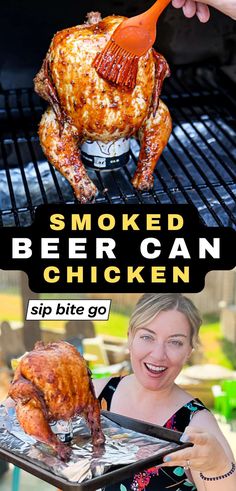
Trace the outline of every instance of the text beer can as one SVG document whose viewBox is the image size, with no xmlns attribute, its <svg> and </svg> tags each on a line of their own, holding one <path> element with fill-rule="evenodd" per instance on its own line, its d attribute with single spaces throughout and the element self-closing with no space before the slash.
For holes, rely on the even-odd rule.
<svg viewBox="0 0 236 491">
<path fill-rule="evenodd" d="M 57 436 L 61 442 L 66 443 L 70 442 L 73 438 L 73 427 L 72 422 L 71 420 L 67 421 L 62 420 L 58 420 L 50 424 L 51 429 Z"/>
<path fill-rule="evenodd" d="M 85 165 L 95 170 L 112 170 L 117 169 L 127 164 L 129 160 L 130 144 L 130 140 L 125 138 L 121 138 L 117 140 L 107 143 L 99 141 L 91 141 L 89 140 L 84 142 L 81 147 L 81 151 L 82 159 Z"/>
</svg>

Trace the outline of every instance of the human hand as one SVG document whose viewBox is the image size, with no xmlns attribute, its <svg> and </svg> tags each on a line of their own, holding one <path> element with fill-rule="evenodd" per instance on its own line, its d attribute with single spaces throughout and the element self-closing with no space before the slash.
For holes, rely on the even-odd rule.
<svg viewBox="0 0 236 491">
<path fill-rule="evenodd" d="M 193 0 L 172 0 L 173 7 L 178 8 L 182 8 L 183 12 L 186 17 L 190 18 L 196 15 L 200 21 L 204 23 L 208 21 L 210 17 L 210 11 L 208 5 L 218 10 L 227 15 L 236 21 L 236 4 L 235 0 L 201 0 L 201 2 Z"/>
<path fill-rule="evenodd" d="M 215 476 L 222 475 L 228 471 L 230 467 L 230 461 L 222 446 L 215 436 L 201 429 L 192 426 L 186 428 L 181 441 L 184 442 L 191 441 L 194 445 L 191 447 L 186 448 L 170 454 L 163 458 L 165 463 L 161 466 L 172 466 L 189 467 L 191 471 L 198 471 L 210 477 Z"/>
<path fill-rule="evenodd" d="M 2 404 L 6 409 L 8 412 L 9 414 L 9 410 L 11 413 L 11 410 L 15 408 L 15 402 L 12 398 L 8 396 L 2 403 Z"/>
<path fill-rule="evenodd" d="M 178 8 L 182 8 L 184 14 L 187 18 L 191 18 L 195 15 L 197 16 L 200 22 L 205 23 L 209 20 L 210 16 L 210 11 L 208 6 L 204 3 L 193 0 L 172 0 L 172 3 L 173 7 Z"/>
</svg>

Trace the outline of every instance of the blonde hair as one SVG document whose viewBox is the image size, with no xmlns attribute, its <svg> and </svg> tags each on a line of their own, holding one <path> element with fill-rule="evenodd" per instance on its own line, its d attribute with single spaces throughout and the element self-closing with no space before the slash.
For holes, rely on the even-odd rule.
<svg viewBox="0 0 236 491">
<path fill-rule="evenodd" d="M 129 325 L 129 333 L 132 337 L 138 328 L 145 326 L 149 323 L 162 311 L 177 310 L 185 315 L 190 325 L 190 338 L 191 346 L 195 348 L 199 343 L 199 329 L 202 323 L 201 317 L 197 309 L 191 300 L 179 293 L 167 293 L 163 294 L 151 293 L 143 294 L 138 301 L 130 318 Z"/>
</svg>

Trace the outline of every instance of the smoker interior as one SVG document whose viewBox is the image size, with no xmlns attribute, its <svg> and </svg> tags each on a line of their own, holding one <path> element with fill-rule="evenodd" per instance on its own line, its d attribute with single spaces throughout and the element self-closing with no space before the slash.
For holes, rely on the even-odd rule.
<svg viewBox="0 0 236 491">
<path fill-rule="evenodd" d="M 164 54 L 171 66 L 172 75 L 164 84 L 163 99 L 170 109 L 173 121 L 173 131 L 168 144 L 156 167 L 154 187 L 150 192 L 137 192 L 130 183 L 136 164 L 140 146 L 132 139 L 130 163 L 122 169 L 110 172 L 89 172 L 99 191 L 95 202 L 103 204 L 185 203 L 194 205 L 199 211 L 202 222 L 210 226 L 236 226 L 235 199 L 236 182 L 235 149 L 236 133 L 235 110 L 236 103 L 235 84 L 225 73 L 223 65 L 232 70 L 236 64 L 236 23 L 225 16 L 212 10 L 210 23 L 203 25 L 195 19 L 186 19 L 180 11 L 169 6 L 158 21 L 157 40 L 157 49 Z M 0 184 L 0 226 L 25 226 L 32 223 L 36 207 L 43 203 L 71 203 L 75 201 L 71 188 L 64 178 L 46 161 L 39 144 L 37 132 L 38 123 L 46 105 L 34 92 L 32 86 L 33 77 L 39 68 L 54 33 L 64 28 L 84 21 L 86 12 L 99 9 L 104 17 L 112 13 L 130 16 L 140 13 L 152 4 L 154 0 L 139 0 L 127 2 L 123 0 L 87 0 L 86 4 L 76 6 L 72 0 L 67 0 L 66 8 L 54 0 L 50 2 L 24 0 L 24 5 L 16 0 L 9 3 L 5 2 L 1 5 L 0 30 Z"/>
<path fill-rule="evenodd" d="M 120 170 L 100 172 L 88 170 L 91 177 L 97 185 L 99 192 L 96 198 L 96 203 L 113 204 L 138 204 L 187 203 L 195 206 L 199 211 L 202 222 L 210 226 L 236 226 L 235 202 L 236 180 L 235 153 L 236 129 L 235 115 L 236 98 L 229 82 L 214 69 L 185 67 L 177 69 L 166 82 L 162 97 L 169 108 L 173 119 L 173 131 L 168 144 L 156 168 L 154 187 L 150 192 L 137 192 L 130 183 L 136 164 L 140 145 L 133 139 L 131 143 L 131 156 L 129 164 Z M 3 90 L 0 95 L 0 123 L 1 143 L 0 166 L 0 218 L 2 226 L 25 226 L 32 223 L 36 206 L 41 204 L 54 203 L 74 203 L 74 197 L 70 186 L 64 178 L 46 161 L 42 152 L 37 134 L 37 126 L 45 106 L 43 102 L 31 88 Z"/>
</svg>

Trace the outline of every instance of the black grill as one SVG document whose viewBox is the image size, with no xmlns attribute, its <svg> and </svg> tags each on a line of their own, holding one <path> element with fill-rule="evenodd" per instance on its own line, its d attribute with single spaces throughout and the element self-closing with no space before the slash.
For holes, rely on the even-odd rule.
<svg viewBox="0 0 236 491">
<path fill-rule="evenodd" d="M 162 98 L 169 107 L 173 120 L 173 131 L 168 144 L 156 168 L 154 187 L 151 192 L 139 193 L 132 187 L 130 180 L 135 168 L 139 147 L 134 139 L 131 145 L 131 158 L 129 164 L 121 170 L 109 172 L 88 172 L 100 190 L 96 199 L 97 203 L 129 204 L 140 203 L 186 203 L 195 205 L 199 211 L 202 222 L 210 226 L 236 226 L 235 200 L 236 184 L 236 172 L 235 159 L 236 149 L 235 90 L 226 79 L 220 79 L 214 70 L 197 68 L 193 69 L 187 68 L 178 70 L 166 81 Z M 68 183 L 45 159 L 40 146 L 37 134 L 37 126 L 45 106 L 42 100 L 35 95 L 32 89 L 18 89 L 0 92 L 0 120 L 1 142 L 0 167 L 0 222 L 2 226 L 25 226 L 32 223 L 36 206 L 43 203 L 74 203 L 73 193 Z"/>
</svg>

